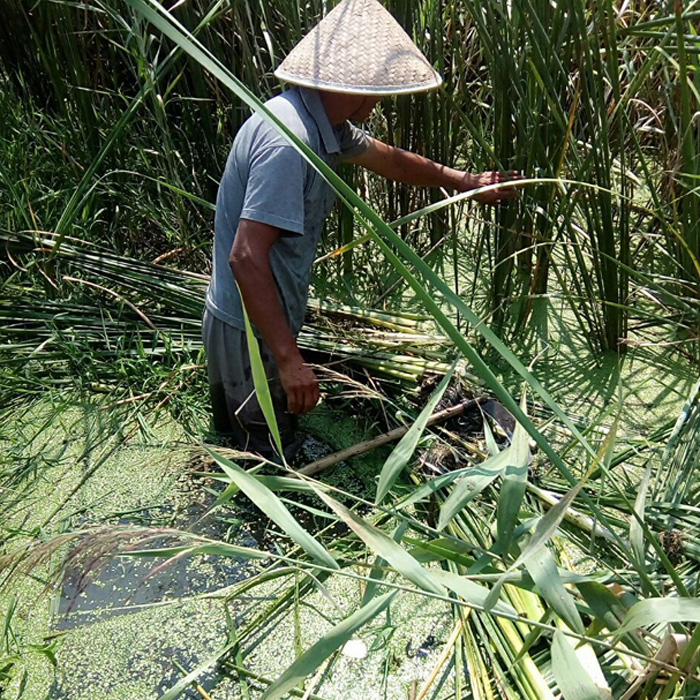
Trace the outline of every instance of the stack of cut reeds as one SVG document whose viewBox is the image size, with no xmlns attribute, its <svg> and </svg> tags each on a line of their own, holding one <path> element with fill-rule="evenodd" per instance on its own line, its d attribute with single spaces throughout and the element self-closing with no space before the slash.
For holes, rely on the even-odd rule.
<svg viewBox="0 0 700 700">
<path fill-rule="evenodd" d="M 56 382 L 67 383 L 76 367 L 65 348 L 85 348 L 92 363 L 116 362 L 135 355 L 164 359 L 188 361 L 201 349 L 201 319 L 208 276 L 129 258 L 74 237 L 60 240 L 56 234 L 0 233 L 0 238 L 16 270 L 6 284 L 0 307 L 0 350 L 7 366 L 19 371 L 27 363 L 41 363 Z M 329 363 L 341 362 L 415 391 L 426 377 L 446 373 L 451 346 L 448 338 L 425 331 L 425 316 L 402 312 L 389 313 L 309 299 L 306 324 L 298 339 L 301 348 L 329 355 Z M 464 378 L 477 384 L 478 380 L 464 370 Z"/>
</svg>

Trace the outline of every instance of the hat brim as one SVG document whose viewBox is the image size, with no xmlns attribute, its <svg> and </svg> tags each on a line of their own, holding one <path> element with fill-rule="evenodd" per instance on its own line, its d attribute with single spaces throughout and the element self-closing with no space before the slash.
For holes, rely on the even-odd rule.
<svg viewBox="0 0 700 700">
<path fill-rule="evenodd" d="M 333 83 L 303 78 L 279 69 L 274 70 L 274 75 L 281 81 L 309 88 L 344 94 L 386 96 L 424 92 L 438 88 L 443 82 L 442 78 L 436 71 L 434 82 L 424 82 L 412 85 L 380 86 L 371 85 L 343 86 Z"/>
</svg>

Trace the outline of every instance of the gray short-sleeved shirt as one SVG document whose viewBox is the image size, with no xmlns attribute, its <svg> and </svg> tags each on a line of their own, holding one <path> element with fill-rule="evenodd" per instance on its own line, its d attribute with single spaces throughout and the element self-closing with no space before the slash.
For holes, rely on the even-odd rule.
<svg viewBox="0 0 700 700">
<path fill-rule="evenodd" d="M 282 234 L 270 251 L 270 263 L 284 311 L 292 333 L 297 335 L 303 323 L 308 292 L 310 271 L 322 227 L 335 199 L 333 191 L 323 179 L 280 134 L 257 115 L 253 115 L 241 128 L 235 138 L 218 191 L 212 276 L 206 299 L 206 306 L 214 316 L 237 328 L 244 329 L 241 303 L 228 261 L 239 220 L 243 218 L 268 224 L 279 228 Z M 313 90 L 295 87 L 268 101 L 265 106 L 331 167 L 335 169 L 341 159 L 361 154 L 369 146 L 369 137 L 349 122 L 333 127 L 329 122 L 318 93 Z"/>
</svg>

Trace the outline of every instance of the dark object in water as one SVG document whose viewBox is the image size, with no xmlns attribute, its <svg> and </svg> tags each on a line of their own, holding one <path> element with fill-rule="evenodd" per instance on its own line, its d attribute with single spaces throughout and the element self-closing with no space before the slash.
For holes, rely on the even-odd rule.
<svg viewBox="0 0 700 700">
<path fill-rule="evenodd" d="M 516 424 L 514 416 L 499 402 L 494 399 L 490 399 L 480 405 L 481 410 L 484 414 L 488 414 L 504 435 L 506 435 L 509 441 L 512 439 Z"/>
<path fill-rule="evenodd" d="M 659 536 L 660 543 L 669 559 L 672 564 L 677 564 L 681 558 L 683 543 L 683 535 L 680 530 L 673 528 L 661 532 Z"/>
<path fill-rule="evenodd" d="M 411 641 L 407 642 L 405 650 L 407 658 L 423 658 L 427 657 L 431 650 L 432 650 L 438 646 L 438 642 L 435 636 L 431 632 L 415 650 L 412 647 Z"/>
</svg>

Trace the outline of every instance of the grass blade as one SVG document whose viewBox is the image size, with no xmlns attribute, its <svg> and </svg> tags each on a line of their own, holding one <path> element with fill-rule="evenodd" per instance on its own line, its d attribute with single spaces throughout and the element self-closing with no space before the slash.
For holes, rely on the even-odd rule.
<svg viewBox="0 0 700 700">
<path fill-rule="evenodd" d="M 228 476 L 255 505 L 311 556 L 320 563 L 334 569 L 339 569 L 338 565 L 329 552 L 298 524 L 296 520 L 273 492 L 265 486 L 254 476 L 248 473 L 237 465 L 213 451 L 208 449 L 209 454 L 214 458 Z"/>
<path fill-rule="evenodd" d="M 567 640 L 563 632 L 558 630 L 554 635 L 552 646 L 552 671 L 563 697 L 567 700 L 601 700 L 601 693 L 577 657 L 574 650 Z"/>
<path fill-rule="evenodd" d="M 530 539 L 516 560 L 501 577 L 492 590 L 491 604 L 496 600 L 500 592 L 500 588 L 510 573 L 521 565 L 525 564 L 529 557 L 534 556 L 546 543 L 557 530 L 569 507 L 591 475 L 597 468 L 599 463 L 607 456 L 611 454 L 615 439 L 619 416 L 619 412 L 598 453 L 592 462 L 583 478 L 554 506 L 539 520 Z"/>
<path fill-rule="evenodd" d="M 478 606 L 483 607 L 490 590 L 471 580 L 448 571 L 440 570 L 434 572 L 435 577 L 445 586 L 462 598 L 468 603 L 472 603 Z M 517 611 L 510 605 L 503 601 L 498 601 L 493 609 L 497 611 L 512 615 L 518 615 Z"/>
<path fill-rule="evenodd" d="M 279 700 L 319 667 L 331 654 L 351 639 L 355 632 L 387 608 L 396 594 L 396 590 L 375 599 L 338 624 L 306 651 L 280 676 L 278 680 L 264 692 L 259 700 Z"/>
<path fill-rule="evenodd" d="M 361 606 L 366 605 L 375 595 L 385 575 L 385 569 L 387 562 L 380 557 L 376 557 L 372 568 L 370 572 L 369 577 L 361 602 Z M 401 541 L 407 529 L 408 525 L 407 521 L 402 521 L 398 526 L 392 535 L 392 539 L 398 543 Z"/>
<path fill-rule="evenodd" d="M 456 484 L 450 495 L 441 507 L 438 525 L 438 530 L 442 530 L 467 503 L 480 493 L 506 469 L 513 459 L 512 447 L 508 447 L 479 465 L 468 470 L 467 474 Z"/>
<path fill-rule="evenodd" d="M 640 627 L 664 623 L 684 622 L 682 623 L 700 622 L 700 599 L 694 598 L 648 598 L 637 603 L 629 610 L 617 632 L 617 636 Z"/>
<path fill-rule="evenodd" d="M 390 537 L 380 530 L 366 522 L 327 494 L 318 490 L 317 494 L 336 514 L 340 516 L 362 541 L 380 557 L 386 561 L 402 575 L 420 588 L 439 595 L 445 595 L 445 590 L 437 581 L 432 572 L 421 566 L 417 560 Z"/>
<path fill-rule="evenodd" d="M 436 406 L 441 399 L 452 377 L 456 365 L 454 363 L 420 413 L 417 419 L 386 460 L 380 475 L 375 503 L 379 504 L 386 496 L 394 482 L 411 458 L 427 424 L 430 417 L 434 411 Z"/>
<path fill-rule="evenodd" d="M 511 458 L 505 470 L 497 510 L 497 545 L 502 554 L 507 554 L 511 549 L 515 527 L 519 520 L 519 512 L 527 486 L 527 479 L 530 456 L 528 434 L 519 422 L 515 430 L 510 450 Z M 524 389 L 521 401 L 521 411 L 526 414 L 526 395 Z"/>
<path fill-rule="evenodd" d="M 276 418 L 265 369 L 262 360 L 258 340 L 254 334 L 247 312 L 240 289 L 236 283 L 241 301 L 245 325 L 247 342 L 255 391 L 257 399 L 269 428 L 279 455 L 284 461 L 284 454 Z"/>
<path fill-rule="evenodd" d="M 565 588 L 552 555 L 546 547 L 541 547 L 525 559 L 525 567 L 535 583 L 539 593 L 551 607 L 572 630 L 580 634 L 584 634 L 585 628 L 572 597 Z"/>
</svg>

